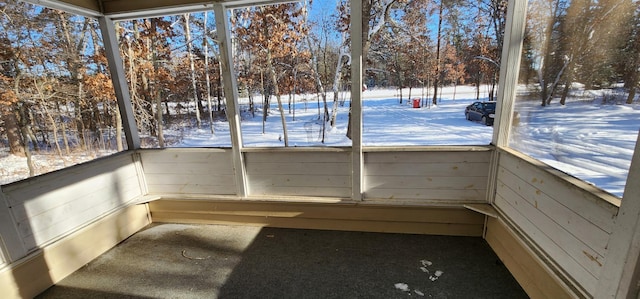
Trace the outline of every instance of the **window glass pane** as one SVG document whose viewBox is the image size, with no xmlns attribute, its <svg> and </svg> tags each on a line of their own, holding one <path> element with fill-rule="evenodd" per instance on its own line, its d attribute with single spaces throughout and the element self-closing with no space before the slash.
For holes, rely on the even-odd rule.
<svg viewBox="0 0 640 299">
<path fill-rule="evenodd" d="M 135 117 L 143 148 L 174 147 L 231 147 L 229 128 L 225 112 L 226 108 L 223 92 L 219 60 L 219 48 L 216 31 L 214 12 L 204 12 L 116 22 L 116 27 L 130 92 Z"/>
<path fill-rule="evenodd" d="M 490 144 L 493 132 L 492 124 L 495 113 L 492 105 L 472 105 L 477 102 L 482 103 L 495 101 L 506 12 L 506 1 L 439 1 L 363 1 L 364 10 L 371 12 L 363 14 L 368 21 L 369 38 L 364 40 L 365 58 L 365 83 L 367 88 L 363 96 L 363 108 L 364 120 L 363 143 L 370 146 L 402 145 L 471 145 Z"/>
<path fill-rule="evenodd" d="M 96 20 L 13 0 L 0 1 L 0 185 L 33 176 L 49 172 L 120 151 L 126 149 L 118 109 L 109 74 L 100 32 Z"/>
<path fill-rule="evenodd" d="M 640 108 L 636 94 L 640 68 L 640 23 L 638 1 L 616 0 L 606 1 L 530 0 L 529 4 L 518 91 L 516 99 L 513 125 L 510 135 L 510 146 L 567 173 L 593 184 L 617 196 L 622 196 L 640 124 Z"/>
<path fill-rule="evenodd" d="M 348 66 L 349 56 L 348 21 L 344 4 L 331 1 L 302 1 L 277 5 L 262 6 L 233 10 L 231 16 L 233 34 L 235 67 L 240 95 L 240 108 L 242 115 L 241 128 L 244 146 L 350 146 L 352 141 L 346 137 L 349 114 L 349 70 Z"/>
</svg>

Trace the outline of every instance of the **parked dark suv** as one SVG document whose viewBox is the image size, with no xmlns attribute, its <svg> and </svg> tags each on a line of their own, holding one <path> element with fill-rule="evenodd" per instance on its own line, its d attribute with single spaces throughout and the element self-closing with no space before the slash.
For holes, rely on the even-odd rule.
<svg viewBox="0 0 640 299">
<path fill-rule="evenodd" d="M 494 122 L 495 112 L 496 106 L 496 102 L 474 102 L 474 103 L 466 107 L 465 111 L 465 115 L 467 120 L 479 121 L 484 124 L 488 126 L 492 126 Z"/>
</svg>

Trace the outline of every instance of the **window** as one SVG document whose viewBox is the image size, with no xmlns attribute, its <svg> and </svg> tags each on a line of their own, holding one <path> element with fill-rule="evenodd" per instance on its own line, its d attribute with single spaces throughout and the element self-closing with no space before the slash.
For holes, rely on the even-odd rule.
<svg viewBox="0 0 640 299">
<path fill-rule="evenodd" d="M 555 0 L 530 0 L 526 28 L 515 108 L 513 125 L 510 134 L 509 146 L 618 196 L 622 197 L 633 151 L 640 125 L 640 108 L 636 94 L 640 69 L 640 10 L 637 2 L 627 1 L 602 1 L 598 2 Z"/>
<path fill-rule="evenodd" d="M 339 19 L 336 10 L 343 6 L 317 0 L 311 4 L 306 1 L 233 10 L 231 16 L 234 44 L 234 56 L 240 95 L 241 124 L 244 146 L 252 147 L 261 146 L 275 147 L 280 146 L 349 146 L 352 142 L 346 137 L 349 111 L 348 78 L 349 44 L 347 36 L 348 21 Z"/>
<path fill-rule="evenodd" d="M 0 94 L 0 185 L 67 167 L 126 149 L 119 113 L 104 54 L 100 31 L 96 20 L 13 0 L 0 1 Z"/>
<path fill-rule="evenodd" d="M 220 77 L 219 50 L 213 11 L 117 22 L 116 28 L 128 83 L 134 114 L 143 148 L 182 147 L 230 147 L 231 143 L 221 76 Z"/>
<path fill-rule="evenodd" d="M 370 9 L 368 26 L 369 38 L 364 41 L 365 57 L 365 82 L 367 89 L 363 95 L 363 144 L 370 146 L 447 145 L 488 145 L 492 138 L 493 112 L 478 113 L 480 103 L 495 101 L 506 12 L 506 1 L 418 1 L 396 2 L 374 1 L 363 3 L 365 10 Z"/>
</svg>

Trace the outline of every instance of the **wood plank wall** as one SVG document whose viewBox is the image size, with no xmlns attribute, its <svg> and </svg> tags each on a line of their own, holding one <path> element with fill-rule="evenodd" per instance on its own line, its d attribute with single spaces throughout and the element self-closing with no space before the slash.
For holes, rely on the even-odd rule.
<svg viewBox="0 0 640 299">
<path fill-rule="evenodd" d="M 364 178 L 365 192 L 365 198 L 372 199 L 423 201 L 441 201 L 465 203 L 474 202 L 485 202 L 490 159 L 492 154 L 487 148 L 476 151 L 411 151 L 365 152 Z"/>
<path fill-rule="evenodd" d="M 422 148 L 409 151 L 405 149 L 371 149 L 365 152 L 365 171 L 364 176 L 365 200 L 392 202 L 433 202 L 458 203 L 485 202 L 491 148 L 487 147 L 461 150 L 453 147 L 426 151 Z M 283 196 L 351 198 L 351 155 L 349 151 L 335 148 L 323 149 L 312 148 L 308 149 L 297 148 L 293 149 L 247 149 L 243 152 L 245 159 L 248 197 L 279 197 Z M 174 199 L 178 195 L 199 196 L 236 195 L 235 174 L 231 160 L 231 151 L 224 149 L 182 149 L 146 150 L 140 151 L 149 193 L 159 195 L 169 195 Z"/>
<path fill-rule="evenodd" d="M 500 150 L 495 207 L 501 211 L 554 263 L 580 288 L 592 295 L 606 257 L 607 247 L 618 208 L 611 201 L 603 200 L 607 195 L 602 192 L 600 196 L 595 192 L 585 190 L 584 186 L 576 186 L 567 175 L 562 176 L 558 173 L 545 169 L 543 164 L 517 153 Z"/>
<path fill-rule="evenodd" d="M 338 197 L 347 198 L 351 196 L 351 153 L 347 151 L 336 151 L 324 152 L 315 150 L 290 151 L 246 152 L 245 157 L 249 196 L 311 196 Z"/>
<path fill-rule="evenodd" d="M 234 171 L 230 149 L 182 148 L 174 148 L 158 150 L 144 150 L 140 152 L 149 194 L 183 194 L 206 195 L 235 195 L 236 191 L 234 175 Z"/>
<path fill-rule="evenodd" d="M 144 182 L 138 174 L 138 169 L 133 153 L 123 153 L 113 156 L 96 160 L 80 165 L 64 169 L 42 176 L 3 186 L 2 190 L 6 203 L 15 222 L 20 240 L 24 243 L 24 248 L 29 252 L 57 239 L 93 221 L 103 215 L 116 210 L 144 193 Z M 12 257 L 13 260 L 20 257 Z"/>
</svg>

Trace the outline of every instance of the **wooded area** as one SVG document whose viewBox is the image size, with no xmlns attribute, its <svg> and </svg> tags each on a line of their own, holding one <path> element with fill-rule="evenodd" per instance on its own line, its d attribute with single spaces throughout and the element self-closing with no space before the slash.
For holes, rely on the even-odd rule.
<svg viewBox="0 0 640 299">
<path fill-rule="evenodd" d="M 12 0 L 0 2 L 0 102 L 1 124 L 0 139 L 13 155 L 27 156 L 31 175 L 36 174 L 31 157 L 32 152 L 44 152 L 64 158 L 79 152 L 109 153 L 124 150 L 121 119 L 115 98 L 97 20 Z M 479 99 L 481 85 L 490 85 L 489 101 L 495 98 L 506 19 L 507 0 L 373 0 L 363 2 L 365 81 L 368 87 L 398 88 L 400 101 L 410 96 L 402 94 L 402 88 L 427 88 L 431 102 L 437 105 L 440 87 L 469 83 L 476 86 Z M 277 112 L 282 122 L 284 145 L 288 146 L 286 117 L 295 112 L 296 95 L 312 94 L 322 99 L 323 111 L 318 116 L 324 126 L 335 127 L 340 99 L 338 92 L 350 89 L 350 62 L 349 1 L 336 1 L 336 6 L 317 0 L 231 10 L 230 17 L 234 60 L 239 93 L 249 101 L 241 105 L 242 112 L 269 117 L 272 96 L 276 98 Z M 116 22 L 116 29 L 135 116 L 144 147 L 164 147 L 178 144 L 180 140 L 166 139 L 163 131 L 207 128 L 215 135 L 213 123 L 227 121 L 216 28 L 213 11 Z M 628 94 L 627 104 L 633 102 L 639 78 L 640 58 L 640 10 L 633 0 L 614 0 L 602 1 L 530 0 L 530 18 L 524 47 L 521 82 L 532 83 L 531 92 L 546 106 L 561 93 L 563 103 L 573 83 L 581 83 L 587 88 L 607 88 L 623 82 Z"/>
</svg>

